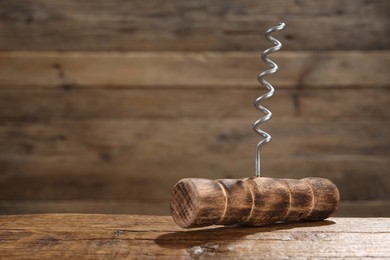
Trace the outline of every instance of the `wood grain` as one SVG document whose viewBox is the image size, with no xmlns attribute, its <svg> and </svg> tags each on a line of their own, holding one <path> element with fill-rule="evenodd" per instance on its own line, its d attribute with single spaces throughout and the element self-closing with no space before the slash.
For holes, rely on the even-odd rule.
<svg viewBox="0 0 390 260">
<path fill-rule="evenodd" d="M 189 176 L 193 177 L 214 179 L 221 178 L 242 178 L 254 175 L 252 156 L 243 159 L 223 159 L 211 162 L 205 159 L 174 158 L 165 161 L 133 160 L 128 155 L 129 161 L 125 163 L 115 163 L 72 161 L 67 162 L 65 158 L 59 162 L 48 159 L 33 163 L 24 161 L 3 162 L 1 179 L 0 184 L 2 200 L 65 200 L 126 200 L 131 199 L 148 201 L 163 200 L 167 203 L 171 189 L 178 180 Z M 388 157 L 345 157 L 317 156 L 309 157 L 297 158 L 280 158 L 276 159 L 267 157 L 264 166 L 264 176 L 279 178 L 303 178 L 308 176 L 329 178 L 340 187 L 341 198 L 348 200 L 384 200 L 388 198 L 390 183 L 386 173 L 389 167 Z M 152 214 L 156 214 L 161 211 L 157 209 Z M 77 172 L 73 167 L 78 164 Z M 144 212 L 139 207 L 139 212 Z M 229 160 L 233 163 L 226 163 Z"/>
<path fill-rule="evenodd" d="M 83 88 L 76 87 L 66 90 L 59 88 L 45 88 L 33 87 L 17 88 L 4 86 L 0 95 L 0 121 L 5 122 L 28 121 L 43 121 L 65 119 L 83 120 L 88 119 L 102 119 L 161 118 L 169 119 L 186 118 L 207 118 L 211 119 L 234 118 L 249 118 L 254 119 L 259 117 L 259 112 L 252 106 L 252 101 L 263 92 L 260 87 L 251 89 L 242 89 L 238 87 L 234 89 L 210 89 L 198 88 L 184 89 L 180 88 L 174 89 L 157 88 L 135 89 L 106 87 L 102 88 L 97 87 Z M 370 119 L 374 120 L 390 118 L 390 109 L 382 109 L 390 103 L 390 88 L 331 88 L 278 89 L 275 95 L 271 99 L 264 102 L 265 106 L 271 109 L 274 116 L 274 120 L 283 119 L 339 119 Z"/>
<path fill-rule="evenodd" d="M 389 3 L 385 0 L 376 0 L 372 1 L 356 0 L 352 6 L 345 0 L 341 1 L 333 0 L 324 3 L 307 0 L 298 1 L 288 0 L 269 1 L 233 0 L 228 1 L 220 0 L 211 2 L 204 0 L 195 3 L 175 0 L 165 1 L 158 0 L 146 1 L 133 1 L 117 0 L 108 2 L 103 0 L 90 0 L 81 2 L 76 0 L 30 0 L 28 4 L 21 0 L 3 0 L 0 4 L 0 23 L 0 50 L 41 50 L 124 51 L 143 51 L 156 50 L 160 51 L 239 50 L 256 50 L 263 49 L 270 44 L 259 36 L 264 29 L 282 20 L 287 24 L 289 30 L 280 34 L 286 49 L 295 50 L 327 50 L 331 49 L 354 50 L 386 49 L 389 45 L 388 33 L 389 23 L 388 17 Z"/>
<path fill-rule="evenodd" d="M 390 253 L 390 243 L 389 236 L 390 220 L 386 218 L 369 219 L 365 218 L 332 218 L 327 221 L 317 222 L 273 225 L 264 227 L 251 228 L 233 227 L 200 229 L 191 231 L 184 231 L 175 225 L 169 217 L 119 215 L 90 215 L 68 214 L 0 216 L 0 254 L 7 258 L 49 259 L 58 258 L 86 259 L 109 258 L 157 258 L 170 259 L 174 258 L 189 259 L 197 258 L 208 259 L 247 259 L 253 257 L 264 259 L 287 258 L 353 258 L 357 256 L 361 258 L 386 258 Z M 61 223 L 60 229 L 57 223 Z"/>
<path fill-rule="evenodd" d="M 8 122 L 0 125 L 0 135 L 4 138 L 2 142 L 3 146 L 0 150 L 0 158 L 21 159 L 28 161 L 43 160 L 50 161 L 62 156 L 72 160 L 96 161 L 100 159 L 99 152 L 111 153 L 113 160 L 119 162 L 128 160 L 130 155 L 135 159 L 148 159 L 157 158 L 163 160 L 178 156 L 189 156 L 193 155 L 202 156 L 196 158 L 209 158 L 213 155 L 222 156 L 229 160 L 231 154 L 237 161 L 253 153 L 249 147 L 253 147 L 258 138 L 250 129 L 251 119 L 243 118 L 239 119 L 235 118 L 220 119 L 217 123 L 212 123 L 212 119 L 185 119 L 122 119 L 58 120 L 46 122 Z M 264 155 L 282 157 L 290 156 L 384 156 L 389 154 L 388 142 L 389 138 L 389 123 L 380 121 L 366 120 L 355 120 L 331 121 L 319 119 L 308 120 L 274 119 L 272 123 L 263 127 L 274 136 L 273 144 L 268 147 Z M 173 130 L 175 135 L 169 135 Z"/>
<path fill-rule="evenodd" d="M 166 52 L 133 52 L 119 53 L 105 52 L 101 53 L 95 52 L 90 53 L 72 52 L 59 53 L 55 52 L 0 52 L 0 88 L 20 87 L 29 88 L 33 86 L 66 89 L 78 87 L 96 86 L 181 88 L 201 87 L 210 88 L 258 88 L 256 75 L 268 67 L 259 60 L 260 48 L 255 52 L 202 52 L 198 53 Z M 271 55 L 281 68 L 278 74 L 269 78 L 277 89 L 283 88 L 322 87 L 366 87 L 370 88 L 388 86 L 390 81 L 390 76 L 387 70 L 390 63 L 390 51 L 372 51 L 368 52 L 350 51 L 302 52 L 292 52 L 284 51 Z"/>
<path fill-rule="evenodd" d="M 0 200 L 0 215 L 31 214 L 56 213 L 79 213 L 102 214 L 139 214 L 141 213 L 151 215 L 169 215 L 170 213 L 167 198 L 156 198 L 152 199 L 144 198 L 120 199 L 113 200 L 107 199 L 92 200 L 90 199 L 54 200 L 41 199 L 37 200 L 33 199 L 29 200 Z M 342 200 L 339 207 L 333 216 L 336 217 L 390 217 L 389 211 L 390 209 L 390 201 L 386 200 Z"/>
<path fill-rule="evenodd" d="M 171 188 L 177 180 L 184 177 L 223 178 L 241 178 L 251 176 L 253 172 L 254 145 L 258 139 L 248 127 L 253 120 L 239 119 L 220 119 L 217 124 L 212 123 L 212 119 L 150 120 L 141 119 L 119 120 L 84 120 L 80 121 L 66 120 L 43 122 L 21 122 L 3 123 L 0 127 L 2 145 L 0 150 L 1 170 L 0 186 L 1 190 L 1 199 L 42 199 L 53 198 L 62 199 L 97 198 L 104 199 L 149 198 L 168 197 Z M 386 175 L 389 165 L 389 135 L 387 123 L 380 121 L 330 121 L 314 120 L 310 122 L 305 121 L 275 120 L 268 129 L 274 138 L 272 143 L 263 153 L 265 175 L 271 177 L 302 178 L 308 176 L 326 177 L 332 179 L 341 188 L 341 196 L 346 199 L 387 199 L 390 184 Z"/>
</svg>

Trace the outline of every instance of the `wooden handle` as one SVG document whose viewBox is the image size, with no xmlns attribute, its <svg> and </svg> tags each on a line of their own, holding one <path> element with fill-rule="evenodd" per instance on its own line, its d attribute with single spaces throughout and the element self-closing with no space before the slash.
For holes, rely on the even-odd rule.
<svg viewBox="0 0 390 260">
<path fill-rule="evenodd" d="M 337 208 L 339 204 L 339 192 L 335 184 L 328 179 L 320 178 L 305 178 L 300 180 L 259 177 L 242 179 L 223 179 L 215 180 L 192 178 L 182 179 L 174 187 L 170 204 L 172 217 L 178 225 L 184 228 L 191 228 L 212 225 L 226 225 L 241 224 L 254 226 L 268 224 L 281 221 L 322 220 L 329 217 Z"/>
</svg>

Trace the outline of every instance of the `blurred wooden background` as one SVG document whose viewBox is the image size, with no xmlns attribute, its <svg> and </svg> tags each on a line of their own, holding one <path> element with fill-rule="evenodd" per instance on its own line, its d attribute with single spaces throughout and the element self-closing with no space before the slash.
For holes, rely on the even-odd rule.
<svg viewBox="0 0 390 260">
<path fill-rule="evenodd" d="M 343 199 L 338 216 L 390 216 L 390 94 L 390 25 L 389 20 L 390 0 L 271 1 L 237 0 L 198 1 L 160 0 L 136 1 L 114 0 L 0 0 L 0 214 L 67 212 L 169 214 L 168 203 L 171 188 L 179 179 L 187 177 L 224 178 L 240 178 L 254 175 L 254 148 L 259 138 L 251 131 L 251 123 L 262 115 L 252 105 L 253 100 L 265 91 L 256 83 L 256 74 L 267 68 L 259 60 L 260 52 L 271 45 L 262 37 L 264 30 L 283 20 L 288 27 L 276 35 L 283 43 L 283 50 L 271 56 L 280 66 L 280 73 L 267 79 L 276 86 L 277 94 L 264 104 L 274 113 L 274 118 L 263 126 L 273 137 L 273 141 L 263 148 L 264 176 L 295 178 L 318 176 L 331 178 L 339 187 Z"/>
</svg>

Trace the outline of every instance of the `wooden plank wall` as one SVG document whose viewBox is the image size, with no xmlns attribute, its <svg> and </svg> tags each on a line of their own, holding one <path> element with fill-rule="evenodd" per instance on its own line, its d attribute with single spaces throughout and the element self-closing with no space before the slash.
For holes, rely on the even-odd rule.
<svg viewBox="0 0 390 260">
<path fill-rule="evenodd" d="M 339 216 L 390 216 L 390 109 L 390 51 L 389 20 L 390 2 L 386 0 L 271 1 L 237 0 L 197 1 L 161 0 L 136 1 L 72 0 L 1 0 L 0 5 L 0 214 L 56 212 L 77 212 L 169 214 L 167 199 L 174 183 L 183 177 L 240 178 L 254 175 L 254 147 L 259 138 L 251 130 L 251 123 L 262 115 L 251 106 L 254 98 L 264 92 L 256 81 L 256 74 L 267 68 L 259 60 L 259 52 L 271 45 L 261 36 L 264 30 L 282 20 L 287 24 L 286 30 L 277 34 L 284 46 L 282 51 L 272 56 L 282 70 L 268 79 L 277 89 L 277 94 L 264 104 L 274 112 L 274 118 L 263 127 L 273 135 L 273 142 L 263 148 L 264 176 L 294 178 L 320 176 L 332 179 L 339 187 L 343 201 Z"/>
</svg>

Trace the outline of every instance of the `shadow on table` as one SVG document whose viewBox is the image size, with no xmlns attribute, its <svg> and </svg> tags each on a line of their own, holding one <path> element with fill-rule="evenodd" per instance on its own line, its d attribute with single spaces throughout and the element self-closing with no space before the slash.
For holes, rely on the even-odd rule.
<svg viewBox="0 0 390 260">
<path fill-rule="evenodd" d="M 220 243 L 231 243 L 240 239 L 245 236 L 257 233 L 272 232 L 282 230 L 286 230 L 303 227 L 313 227 L 331 225 L 336 223 L 328 220 L 323 220 L 325 221 L 311 222 L 280 223 L 258 227 L 236 226 L 222 227 L 202 229 L 192 230 L 185 230 L 161 235 L 155 239 L 155 243 L 161 247 L 174 249 L 193 248 L 198 246 L 207 247 L 212 250 L 214 246 Z"/>
</svg>

